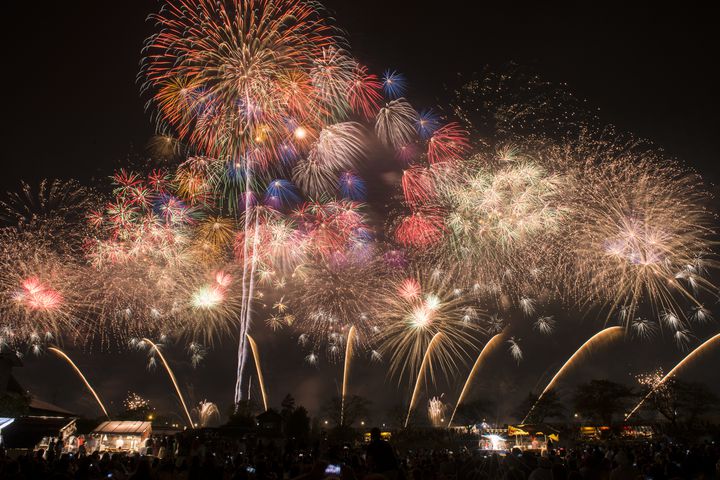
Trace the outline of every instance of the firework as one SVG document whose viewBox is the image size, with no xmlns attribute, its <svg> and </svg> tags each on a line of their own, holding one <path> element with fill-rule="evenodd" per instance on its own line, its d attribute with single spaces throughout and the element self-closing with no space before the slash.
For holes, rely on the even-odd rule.
<svg viewBox="0 0 720 480">
<path fill-rule="evenodd" d="M 367 191 L 365 181 L 360 177 L 352 172 L 342 172 L 338 180 L 338 187 L 341 194 L 344 198 L 355 201 L 360 201 L 364 200 Z"/>
<path fill-rule="evenodd" d="M 445 415 L 447 410 L 447 406 L 442 400 L 443 394 L 439 397 L 436 396 L 431 398 L 428 402 L 428 418 L 433 426 L 437 427 L 441 425 L 444 421 Z"/>
<path fill-rule="evenodd" d="M 298 118 L 305 124 L 317 124 L 330 103 L 334 107 L 339 87 L 349 86 L 353 70 L 343 52 L 335 47 L 334 32 L 320 15 L 314 4 L 291 0 L 241 2 L 200 0 L 190 2 L 171 0 L 154 18 L 160 32 L 148 39 L 143 67 L 146 89 L 151 92 L 161 120 L 173 126 L 181 136 L 206 152 L 243 154 L 259 143 L 273 145 L 290 136 L 294 128 L 285 124 L 282 118 Z M 343 83 L 344 74 L 348 81 Z"/>
<path fill-rule="evenodd" d="M 450 428 L 451 425 L 459 406 L 464 399 L 472 382 L 484 361 L 501 343 L 505 335 L 503 331 L 495 335 L 488 341 L 480 352 L 468 376 L 454 408 L 447 427 Z"/>
<path fill-rule="evenodd" d="M 685 323 L 678 302 L 684 299 L 700 307 L 694 289 L 712 289 L 709 281 L 702 277 L 701 272 L 696 266 L 701 255 L 709 250 L 709 215 L 703 206 L 705 194 L 698 187 L 697 179 L 669 165 L 634 157 L 631 150 L 605 162 L 593 179 L 576 185 L 584 199 L 583 207 L 577 210 L 570 221 L 574 229 L 570 241 L 577 259 L 578 286 L 591 289 L 595 296 L 612 306 L 627 305 L 633 308 L 647 301 L 655 311 L 660 312 L 662 323 L 673 330 Z"/>
<path fill-rule="evenodd" d="M 429 271 L 419 270 L 408 277 L 390 283 L 389 290 L 384 297 L 386 303 L 383 307 L 383 327 L 377 336 L 384 356 L 390 360 L 389 374 L 400 379 L 406 376 L 412 381 L 418 372 L 432 339 L 437 338 L 431 359 L 430 374 L 434 379 L 434 371 L 438 369 L 446 374 L 455 370 L 460 362 L 467 358 L 468 352 L 476 341 L 475 337 L 483 331 L 482 325 L 468 325 L 463 319 L 467 307 L 473 306 L 473 301 L 458 294 L 451 282 L 454 276 L 453 272 Z"/>
<path fill-rule="evenodd" d="M 171 380 L 188 420 L 191 429 L 194 425 L 191 416 L 174 374 L 158 345 L 146 338 L 142 338 L 138 346 L 150 345 L 151 352 L 156 353 L 160 358 Z"/>
<path fill-rule="evenodd" d="M 362 66 L 358 66 L 355 70 L 354 77 L 349 90 L 349 100 L 351 108 L 356 112 L 360 113 L 365 119 L 369 120 L 373 118 L 379 109 L 382 96 L 380 93 L 381 84 L 376 75 L 367 73 L 366 67 Z"/>
<path fill-rule="evenodd" d="M 431 137 L 440 126 L 440 118 L 431 110 L 422 110 L 418 115 L 416 126 L 418 133 L 420 137 L 427 140 Z"/>
<path fill-rule="evenodd" d="M 375 332 L 382 324 L 380 315 L 383 304 L 387 279 L 387 274 L 380 264 L 375 261 L 367 263 L 360 260 L 337 262 L 314 262 L 303 267 L 302 278 L 298 281 L 288 302 L 296 320 L 292 327 L 306 334 L 315 351 L 322 348 L 326 350 L 331 359 L 338 359 L 345 347 L 347 337 L 352 330 L 362 345 L 369 345 Z"/>
<path fill-rule="evenodd" d="M 656 323 L 646 318 L 641 317 L 637 317 L 630 322 L 630 328 L 639 338 L 646 339 L 650 337 L 656 332 L 657 328 Z"/>
<path fill-rule="evenodd" d="M 552 389 L 560 378 L 581 358 L 593 348 L 599 345 L 607 344 L 623 336 L 623 327 L 616 326 L 606 328 L 595 334 L 580 346 L 562 366 L 551 379 L 538 397 L 538 399 L 523 420 L 523 424 L 533 411 L 536 404 L 548 391 Z"/>
<path fill-rule="evenodd" d="M 386 70 L 382 78 L 382 86 L 386 95 L 390 98 L 395 99 L 401 97 L 405 92 L 407 87 L 406 84 L 406 80 L 404 76 L 396 71 Z"/>
<path fill-rule="evenodd" d="M 375 128 L 375 132 L 378 138 L 386 145 L 396 148 L 400 148 L 408 144 L 415 138 L 416 134 L 415 125 L 419 116 L 408 101 L 403 98 L 391 101 L 381 108 L 376 118 Z"/>
<path fill-rule="evenodd" d="M 104 405 L 95 391 L 82 372 L 76 364 L 71 360 L 69 356 L 59 349 L 55 347 L 50 347 L 47 349 L 55 353 L 61 358 L 68 362 L 75 372 L 76 372 L 95 399 L 105 415 L 108 419 L 110 418 Z"/>
<path fill-rule="evenodd" d="M 412 393 L 407 415 L 404 425 L 406 429 L 409 422 L 411 414 L 414 409 L 418 396 L 421 383 L 421 379 L 423 379 L 428 369 L 432 372 L 432 368 L 430 359 L 438 342 L 442 341 L 443 334 L 442 332 L 438 332 L 432 336 L 432 337 L 428 343 L 422 357 L 417 375 L 417 379 Z"/>
<path fill-rule="evenodd" d="M 690 363 L 700 355 L 712 347 L 715 343 L 720 341 L 720 332 L 705 341 L 688 354 L 679 362 L 664 376 L 658 380 L 653 382 L 652 387 L 646 396 L 641 399 L 638 403 L 625 417 L 626 422 L 644 403 L 656 390 L 662 386 L 688 364 Z"/>
<path fill-rule="evenodd" d="M 260 385 L 263 402 L 263 405 L 266 412 L 268 409 L 268 405 L 267 396 L 264 379 L 260 362 L 260 353 L 257 344 L 253 338 L 249 335 L 246 336 L 251 347 L 252 352 Z"/>
<path fill-rule="evenodd" d="M 212 421 L 214 419 L 218 420 L 220 416 L 220 413 L 217 405 L 212 402 L 208 402 L 207 400 L 204 400 L 199 403 L 197 407 L 193 408 L 193 412 L 197 416 L 198 420 L 196 423 L 196 425 L 202 428 L 208 427 Z"/>
<path fill-rule="evenodd" d="M 1 335 L 3 343 L 15 343 L 32 344 L 37 350 L 43 338 L 57 338 L 61 333 L 69 338 L 75 338 L 86 325 L 80 315 L 85 304 L 82 289 L 78 287 L 82 278 L 81 265 L 74 256 L 52 250 L 57 247 L 50 241 L 51 237 L 44 238 L 35 231 L 20 231 L 11 227 L 0 230 L 0 314 L 2 318 L 0 326 L 6 333 Z"/>
<path fill-rule="evenodd" d="M 516 337 L 512 337 L 507 340 L 509 351 L 511 355 L 517 362 L 519 364 L 523 358 L 523 353 L 521 348 L 519 344 L 519 339 L 515 338 Z"/>
<path fill-rule="evenodd" d="M 463 156 L 469 148 L 469 143 L 467 139 L 467 133 L 456 123 L 450 123 L 435 130 L 430 137 L 428 143 L 428 159 L 432 164 L 443 162 L 452 162 L 461 160 Z M 425 126 L 420 132 L 429 130 L 428 126 L 430 122 L 425 119 Z M 420 118 L 419 122 L 424 121 Z"/>
<path fill-rule="evenodd" d="M 345 351 L 345 358 L 343 372 L 343 380 L 342 387 L 340 424 L 343 425 L 345 400 L 347 393 L 347 386 L 350 370 L 350 365 L 353 353 L 353 347 L 355 340 L 355 334 L 356 330 L 355 326 L 351 326 L 348 333 Z"/>
<path fill-rule="evenodd" d="M 556 322 L 552 316 L 544 316 L 538 318 L 536 322 L 533 324 L 533 328 L 544 334 L 551 334 L 555 327 Z"/>
</svg>

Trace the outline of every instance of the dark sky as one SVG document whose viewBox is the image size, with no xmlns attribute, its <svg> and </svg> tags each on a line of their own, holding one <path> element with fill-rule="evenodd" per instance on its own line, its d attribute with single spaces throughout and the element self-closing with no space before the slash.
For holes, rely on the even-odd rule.
<svg viewBox="0 0 720 480">
<path fill-rule="evenodd" d="M 325 3 L 348 34 L 354 54 L 378 73 L 389 66 L 405 73 L 411 84 L 410 98 L 429 104 L 443 96 L 443 83 L 457 75 L 514 62 L 532 69 L 548 80 L 567 84 L 569 89 L 599 109 L 601 119 L 652 141 L 714 182 L 720 174 L 717 150 L 719 100 L 715 64 L 719 58 L 716 37 L 717 9 L 685 2 L 662 7 L 658 2 L 635 2 L 635 6 L 612 6 L 605 2 L 571 2 L 553 5 L 449 0 L 435 2 L 334 0 Z M 14 189 L 21 179 L 33 180 L 45 177 L 76 177 L 82 180 L 107 173 L 130 152 L 141 150 L 153 131 L 135 80 L 143 41 L 153 29 L 144 19 L 160 5 L 156 1 L 137 0 L 122 2 L 10 2 L 4 8 L 6 20 L 2 30 L 4 93 L 2 137 L 3 172 L 0 189 Z M 160 405 L 172 405 L 172 395 L 160 372 L 146 373 L 141 353 L 91 354 L 72 351 L 103 395 L 118 403 L 129 389 L 140 392 Z M 289 390 L 314 409 L 333 392 L 337 367 L 297 367 L 303 352 L 287 354 L 286 343 L 267 335 L 261 341 L 267 363 L 271 399 L 275 404 Z M 505 355 L 493 374 L 517 385 L 518 393 L 505 397 L 511 403 L 534 385 L 545 369 L 567 356 L 598 325 L 589 319 L 562 327 L 556 338 L 540 347 L 528 346 L 525 367 L 516 369 Z M 81 411 L 92 406 L 77 390 L 77 381 L 53 358 L 28 359 L 20 375 L 26 386 L 63 406 Z M 207 398 L 225 406 L 230 398 L 234 366 L 232 341 L 210 353 L 207 363 L 194 373 L 187 365 L 178 365 L 178 376 L 185 386 L 192 382 L 195 399 Z M 681 354 L 666 340 L 654 345 L 617 347 L 621 357 L 600 357 L 591 364 L 598 376 L 609 363 L 608 375 L 627 381 L 627 372 L 647 369 L 647 358 L 667 369 Z M 384 379 L 383 368 L 361 367 L 355 381 L 381 407 L 400 401 L 400 393 L 391 399 L 384 393 L 394 386 Z M 711 373 L 699 367 L 691 372 L 704 380 L 720 383 L 716 369 Z M 445 393 L 454 400 L 460 379 Z M 173 360 L 183 362 L 186 356 L 176 351 Z M 705 365 L 720 360 L 716 353 Z M 716 326 L 697 336 L 705 338 Z"/>
</svg>

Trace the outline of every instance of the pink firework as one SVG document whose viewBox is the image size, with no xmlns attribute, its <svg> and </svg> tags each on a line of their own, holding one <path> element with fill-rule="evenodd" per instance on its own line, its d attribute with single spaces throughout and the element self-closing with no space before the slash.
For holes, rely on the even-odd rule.
<svg viewBox="0 0 720 480">
<path fill-rule="evenodd" d="M 22 282 L 20 291 L 15 295 L 15 299 L 30 310 L 48 312 L 57 310 L 61 307 L 63 299 L 62 295 L 57 291 L 45 285 L 36 277 L 29 277 Z"/>
<path fill-rule="evenodd" d="M 406 278 L 398 287 L 398 295 L 402 298 L 407 301 L 411 301 L 417 298 L 421 295 L 422 290 L 420 285 L 418 281 L 414 278 Z"/>
</svg>

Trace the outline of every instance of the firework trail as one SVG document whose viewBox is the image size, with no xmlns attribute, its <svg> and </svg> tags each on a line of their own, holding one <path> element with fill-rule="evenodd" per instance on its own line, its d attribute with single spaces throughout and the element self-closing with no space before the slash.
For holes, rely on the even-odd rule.
<svg viewBox="0 0 720 480">
<path fill-rule="evenodd" d="M 67 361 L 75 371 L 84 383 L 87 389 L 88 389 L 95 399 L 105 415 L 108 419 L 110 418 L 106 409 L 104 405 L 100 399 L 98 395 L 77 365 L 73 362 L 69 356 L 59 349 L 55 347 L 48 347 L 48 350 L 52 351 L 60 357 Z"/>
<path fill-rule="evenodd" d="M 341 415 L 340 424 L 343 425 L 344 413 L 344 407 L 347 390 L 347 385 L 350 369 L 350 365 L 353 352 L 353 343 L 355 340 L 355 335 L 356 331 L 355 326 L 352 326 L 348 332 L 347 341 L 345 352 L 345 357 L 343 373 L 342 398 L 341 399 Z"/>
<path fill-rule="evenodd" d="M 167 361 L 159 348 L 155 343 L 150 340 L 146 338 L 142 338 L 142 341 L 149 344 L 155 351 L 159 356 L 172 382 L 185 413 L 189 423 L 191 430 L 194 426 L 192 418 L 188 409 L 186 403 L 182 394 L 175 376 Z"/>
<path fill-rule="evenodd" d="M 622 336 L 624 332 L 623 327 L 617 326 L 612 326 L 604 329 L 590 337 L 581 347 L 577 349 L 569 359 L 562 366 L 543 390 L 521 423 L 524 423 L 533 411 L 535 407 L 540 400 L 555 384 L 576 361 L 586 352 L 598 344 L 610 342 Z"/>
<path fill-rule="evenodd" d="M 255 364 L 261 391 L 263 402 L 264 407 L 266 412 L 268 409 L 267 396 L 264 379 L 262 372 L 260 361 L 260 354 L 259 349 L 254 339 L 248 334 L 246 334 L 248 342 L 251 348 Z"/>
<path fill-rule="evenodd" d="M 625 420 L 626 422 L 639 409 L 650 396 L 668 380 L 672 377 L 681 369 L 699 355 L 711 347 L 715 342 L 720 341 L 720 332 L 704 342 L 699 346 L 687 355 L 677 364 L 649 391 L 647 395 L 643 397 L 633 409 L 626 415 Z"/>
<path fill-rule="evenodd" d="M 504 331 L 493 336 L 486 344 L 481 351 L 469 374 L 454 408 L 448 423 L 448 428 L 450 428 L 455 415 L 461 403 L 464 399 L 469 387 L 481 365 L 483 364 L 485 359 L 494 351 L 497 346 L 502 344 L 503 337 L 506 335 Z"/>
<path fill-rule="evenodd" d="M 413 390 L 408 411 L 404 425 L 406 429 L 411 415 L 416 403 L 422 381 L 424 380 L 424 375 L 427 369 L 431 368 L 430 357 L 437 342 L 441 341 L 444 333 L 439 332 L 434 335 L 427 348 L 425 354 L 421 363 L 414 389 Z"/>
</svg>

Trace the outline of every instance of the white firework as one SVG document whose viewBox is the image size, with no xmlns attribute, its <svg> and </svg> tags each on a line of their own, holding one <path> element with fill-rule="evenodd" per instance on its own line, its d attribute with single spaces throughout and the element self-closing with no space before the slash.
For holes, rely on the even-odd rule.
<svg viewBox="0 0 720 480">
<path fill-rule="evenodd" d="M 544 316 L 537 319 L 533 326 L 535 329 L 544 334 L 550 334 L 553 332 L 556 322 L 552 316 Z"/>
<path fill-rule="evenodd" d="M 399 98 L 388 103 L 379 112 L 376 118 L 375 131 L 379 139 L 386 145 L 398 149 L 409 144 L 416 136 L 416 132 L 415 125 L 419 116 L 408 101 L 403 98 Z"/>
<path fill-rule="evenodd" d="M 510 353 L 513 357 L 519 364 L 523 358 L 523 354 L 519 344 L 519 340 L 512 336 L 507 342 L 509 345 L 509 349 Z"/>
<path fill-rule="evenodd" d="M 690 316 L 691 320 L 699 323 L 703 323 L 708 322 L 712 320 L 712 313 L 708 309 L 703 306 L 698 306 L 693 309 Z"/>
<path fill-rule="evenodd" d="M 656 324 L 652 321 L 648 319 L 641 317 L 636 317 L 631 323 L 631 327 L 634 333 L 639 337 L 645 339 L 651 337 L 655 333 L 656 329 Z"/>
<path fill-rule="evenodd" d="M 535 302 L 532 298 L 526 297 L 522 297 L 519 302 L 520 307 L 523 312 L 526 316 L 532 316 L 535 312 Z"/>
<path fill-rule="evenodd" d="M 672 311 L 667 310 L 662 312 L 660 316 L 661 321 L 670 328 L 677 329 L 682 325 L 680 318 Z"/>
</svg>

